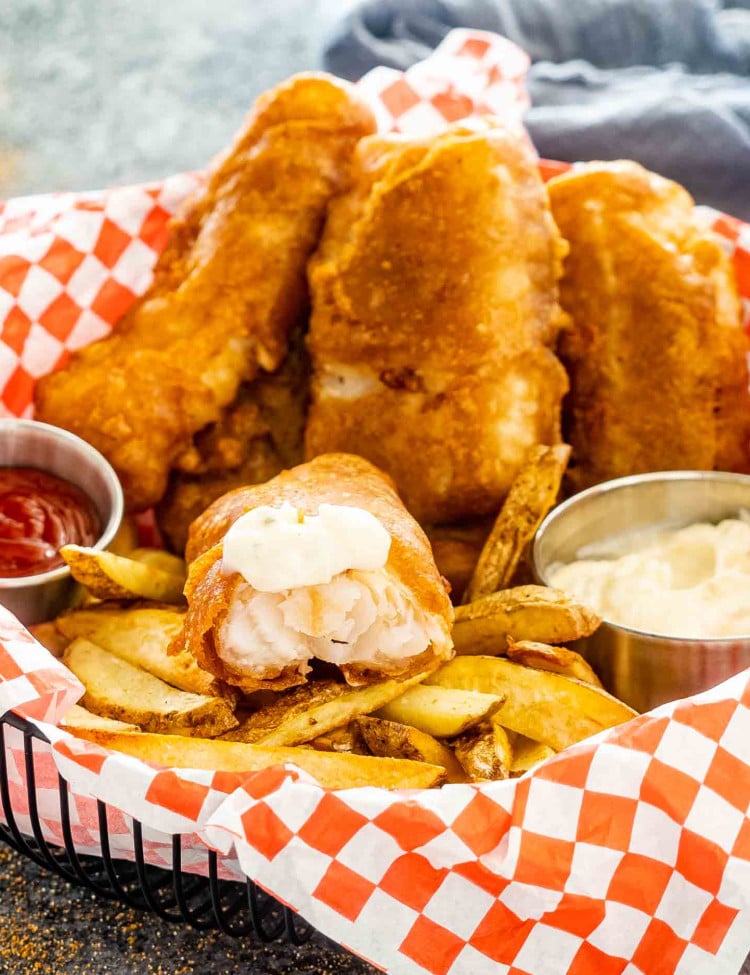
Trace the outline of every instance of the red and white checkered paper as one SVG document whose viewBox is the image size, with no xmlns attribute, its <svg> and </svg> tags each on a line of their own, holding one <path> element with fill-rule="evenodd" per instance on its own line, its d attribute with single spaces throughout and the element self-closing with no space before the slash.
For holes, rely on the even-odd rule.
<svg viewBox="0 0 750 975">
<path fill-rule="evenodd" d="M 39 809 L 46 838 L 61 842 L 57 772 L 70 782 L 72 835 L 82 852 L 98 852 L 96 798 L 109 803 L 113 854 L 132 856 L 131 815 L 143 821 L 148 858 L 157 865 L 170 863 L 169 833 L 186 834 L 185 868 L 201 870 L 206 845 L 221 851 L 224 876 L 249 875 L 329 936 L 389 972 L 440 975 L 717 975 L 737 972 L 750 947 L 750 671 L 698 697 L 668 705 L 561 753 L 520 780 L 410 792 L 389 792 L 371 787 L 332 793 L 292 766 L 247 775 L 159 769 L 74 738 L 54 725 L 81 693 L 81 686 L 5 611 L 0 609 L 0 713 L 13 709 L 40 722 L 53 744 L 35 744 Z M 150 280 L 152 267 L 167 237 L 169 217 L 201 178 L 184 174 L 157 184 L 81 194 L 55 194 L 12 200 L 0 206 L 0 396 L 2 413 L 29 416 L 35 379 L 64 364 L 69 352 L 106 334 Z M 377 107 L 381 128 L 423 133 L 435 131 L 460 118 L 478 126 L 488 111 L 520 128 L 527 56 L 508 41 L 490 34 L 460 30 L 452 32 L 432 57 L 404 74 L 380 67 L 360 82 Z M 750 226 L 708 210 L 706 216 L 733 254 L 742 293 L 750 299 Z M 29 826 L 22 738 L 9 730 L 11 801 L 22 829 Z M 545 176 L 567 165 L 543 162 Z"/>
</svg>

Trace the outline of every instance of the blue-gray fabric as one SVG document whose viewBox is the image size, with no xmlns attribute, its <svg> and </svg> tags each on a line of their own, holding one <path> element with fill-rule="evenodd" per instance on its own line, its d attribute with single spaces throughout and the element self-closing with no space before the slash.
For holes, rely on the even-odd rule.
<svg viewBox="0 0 750 975">
<path fill-rule="evenodd" d="M 379 63 L 402 69 L 427 56 L 451 28 L 461 26 L 495 31 L 513 40 L 529 53 L 533 62 L 527 83 L 533 103 L 525 121 L 541 156 L 566 160 L 632 158 L 686 186 L 698 200 L 750 220 L 750 0 L 570 0 L 365 0 L 339 24 L 325 47 L 327 69 L 354 80 Z"/>
</svg>

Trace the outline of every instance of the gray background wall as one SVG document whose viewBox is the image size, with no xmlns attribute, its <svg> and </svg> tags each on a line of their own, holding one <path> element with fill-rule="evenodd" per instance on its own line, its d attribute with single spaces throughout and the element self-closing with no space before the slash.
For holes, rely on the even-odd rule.
<svg viewBox="0 0 750 975">
<path fill-rule="evenodd" d="M 352 5 L 353 0 L 0 0 L 0 196 L 51 190 L 85 189 L 158 177 L 184 169 L 201 167 L 232 135 L 256 95 L 295 71 L 318 67 L 322 40 L 329 25 Z"/>
</svg>

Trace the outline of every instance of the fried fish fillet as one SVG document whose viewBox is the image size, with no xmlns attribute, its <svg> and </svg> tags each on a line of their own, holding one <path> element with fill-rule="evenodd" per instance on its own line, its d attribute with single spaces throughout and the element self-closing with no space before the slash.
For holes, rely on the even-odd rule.
<svg viewBox="0 0 750 975">
<path fill-rule="evenodd" d="M 194 465 L 193 435 L 220 419 L 223 408 L 232 403 L 242 382 L 251 381 L 260 369 L 273 372 L 284 358 L 289 333 L 307 307 L 305 264 L 317 241 L 329 198 L 345 184 L 355 143 L 375 128 L 374 118 L 352 87 L 327 75 L 298 75 L 259 98 L 233 146 L 213 163 L 205 188 L 188 204 L 173 227 L 170 240 L 157 265 L 152 286 L 123 319 L 113 335 L 78 352 L 63 369 L 37 385 L 36 416 L 77 433 L 105 453 L 123 481 L 128 509 L 143 509 L 163 497 L 170 468 Z"/>
<path fill-rule="evenodd" d="M 692 199 L 682 187 L 629 161 L 585 164 L 548 183 L 553 214 L 570 247 L 561 284 L 561 303 L 571 318 L 571 327 L 561 335 L 560 353 L 570 375 L 571 389 L 566 405 L 566 439 L 572 446 L 571 486 L 578 489 L 618 476 L 667 469 L 724 469 L 747 471 L 750 416 L 747 361 L 748 341 L 741 327 L 740 306 L 731 264 L 717 240 L 697 220 Z"/>
<path fill-rule="evenodd" d="M 313 364 L 312 401 L 305 438 L 308 458 L 333 450 L 359 453 L 392 475 L 409 510 L 422 522 L 438 523 L 496 512 L 531 444 L 559 442 L 560 403 L 567 386 L 565 372 L 551 349 L 558 327 L 557 283 L 564 246 L 554 224 L 533 155 L 523 142 L 500 128 L 481 133 L 456 126 L 442 135 L 421 139 L 377 135 L 361 142 L 356 151 L 351 190 L 331 202 L 323 239 L 308 268 L 313 308 L 308 344 Z"/>
<path fill-rule="evenodd" d="M 194 464 L 192 472 L 176 470 L 171 473 L 167 493 L 156 509 L 159 525 L 173 551 L 184 552 L 190 525 L 211 503 L 229 491 L 247 485 L 262 483 L 276 476 L 283 468 L 296 466 L 303 458 L 303 434 L 308 392 L 308 364 L 301 333 L 291 339 L 289 352 L 280 369 L 274 373 L 261 373 L 253 382 L 242 385 L 236 403 L 227 410 L 221 420 L 197 434 L 194 443 Z"/>
<path fill-rule="evenodd" d="M 190 564 L 185 593 L 189 604 L 183 632 L 172 648 L 186 647 L 204 668 L 247 693 L 257 690 L 281 690 L 306 682 L 313 658 L 338 667 L 349 685 L 358 686 L 392 678 L 403 680 L 423 674 L 452 656 L 451 628 L 454 612 L 425 534 L 404 507 L 388 477 L 361 457 L 332 453 L 286 471 L 264 484 L 237 489 L 218 500 L 191 526 L 187 555 Z M 247 570 L 265 535 L 274 536 L 274 523 L 286 506 L 295 526 L 281 541 L 276 535 L 275 579 L 256 586 Z M 341 523 L 324 519 L 338 508 L 374 526 L 385 546 L 367 568 L 357 550 L 358 542 Z M 260 515 L 243 568 L 234 564 L 230 554 L 239 526 Z M 260 559 L 268 566 L 268 554 Z"/>
</svg>

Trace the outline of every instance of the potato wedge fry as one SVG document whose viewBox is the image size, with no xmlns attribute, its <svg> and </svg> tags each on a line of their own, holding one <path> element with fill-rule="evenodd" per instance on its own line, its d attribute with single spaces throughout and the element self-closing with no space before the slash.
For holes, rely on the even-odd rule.
<svg viewBox="0 0 750 975">
<path fill-rule="evenodd" d="M 98 599 L 146 599 L 180 605 L 184 602 L 183 589 L 185 581 L 184 576 L 162 570 L 134 559 L 75 545 L 67 545 L 60 548 L 60 553 L 70 567 L 73 577 Z"/>
<path fill-rule="evenodd" d="M 553 644 L 570 642 L 593 633 L 602 621 L 592 610 L 576 602 L 562 591 L 543 586 L 529 585 L 500 591 L 463 606 L 457 607 L 453 631 L 456 654 L 505 654 L 508 636 L 518 641 L 527 640 Z"/>
<path fill-rule="evenodd" d="M 548 745 L 533 740 L 521 735 L 516 735 L 513 744 L 513 755 L 510 770 L 510 778 L 519 777 L 542 762 L 554 755 L 555 751 Z"/>
<path fill-rule="evenodd" d="M 555 503 L 570 455 L 570 447 L 564 443 L 551 446 L 536 446 L 530 451 L 529 456 L 512 483 L 510 490 L 481 553 L 463 598 L 465 604 L 509 586 L 523 554 L 545 516 Z"/>
<path fill-rule="evenodd" d="M 436 738 L 452 738 L 486 718 L 499 708 L 503 701 L 502 695 L 467 692 L 450 688 L 426 687 L 422 684 L 410 689 L 377 711 L 375 716 L 414 727 Z"/>
<path fill-rule="evenodd" d="M 493 743 L 498 762 L 505 768 L 508 775 L 513 759 L 513 746 L 512 741 L 516 736 L 499 723 L 496 712 L 491 719 Z"/>
<path fill-rule="evenodd" d="M 65 649 L 70 641 L 58 630 L 54 621 L 32 625 L 28 627 L 29 631 L 39 643 L 43 646 L 54 656 L 58 658 L 62 657 Z"/>
<path fill-rule="evenodd" d="M 183 691 L 209 696 L 222 696 L 233 702 L 237 701 L 237 691 L 200 668 L 192 654 L 184 650 L 170 655 L 167 650 L 171 642 L 182 629 L 184 614 L 179 608 L 167 606 L 136 606 L 132 608 L 110 603 L 101 603 L 94 607 L 66 613 L 57 619 L 56 627 L 67 641 L 82 637 Z"/>
<path fill-rule="evenodd" d="M 508 778 L 511 761 L 511 747 L 505 729 L 494 724 L 488 731 L 473 729 L 453 742 L 456 757 L 470 781 L 477 782 L 499 780 Z"/>
<path fill-rule="evenodd" d="M 371 753 L 366 744 L 356 720 L 341 728 L 334 729 L 314 739 L 311 743 L 314 748 L 323 751 L 328 751 L 367 755 Z"/>
<path fill-rule="evenodd" d="M 215 737 L 236 726 L 237 721 L 227 701 L 219 697 L 209 697 L 177 690 L 154 676 L 82 638 L 77 638 L 65 650 L 64 662 L 83 684 L 86 690 L 82 702 L 84 707 L 97 714 L 140 726 L 144 730 L 158 732 L 178 731 L 188 735 Z"/>
<path fill-rule="evenodd" d="M 185 560 L 178 556 L 160 549 L 152 548 L 136 548 L 129 553 L 128 557 L 142 563 L 170 574 L 179 575 L 186 579 L 187 571 Z"/>
<path fill-rule="evenodd" d="M 464 770 L 451 749 L 433 737 L 415 728 L 383 719 L 363 716 L 355 720 L 372 755 L 383 757 L 405 758 L 443 767 L 446 772 L 447 783 L 465 782 L 467 778 Z"/>
<path fill-rule="evenodd" d="M 589 663 L 577 652 L 568 648 L 531 641 L 516 641 L 508 636 L 506 654 L 508 659 L 526 666 L 561 674 L 601 687 L 601 682 Z"/>
<path fill-rule="evenodd" d="M 141 730 L 138 725 L 132 724 L 95 714 L 78 705 L 74 705 L 66 714 L 59 724 L 69 730 L 85 730 L 115 732 L 137 732 Z"/>
<path fill-rule="evenodd" d="M 224 736 L 226 740 L 250 742 L 267 746 L 296 745 L 307 742 L 330 730 L 347 724 L 355 717 L 376 710 L 423 680 L 426 674 L 422 674 L 402 682 L 391 680 L 360 687 L 353 687 L 330 680 L 314 681 L 278 695 L 274 703 L 248 716 L 237 729 Z"/>
<path fill-rule="evenodd" d="M 200 739 L 171 735 L 82 731 L 77 736 L 114 750 L 167 767 L 199 769 L 241 773 L 258 771 L 275 765 L 292 764 L 308 772 L 324 787 L 332 789 L 356 788 L 366 786 L 410 789 L 431 787 L 440 784 L 446 774 L 444 768 L 408 760 L 317 751 L 313 748 L 267 747 L 244 743 Z"/>
<path fill-rule="evenodd" d="M 622 723 L 636 716 L 636 712 L 600 688 L 552 672 L 528 668 L 500 657 L 464 656 L 450 661 L 427 678 L 428 685 L 478 691 L 505 697 L 504 703 L 496 712 L 495 720 L 503 726 L 558 750 L 562 749 L 602 730 Z"/>
</svg>

